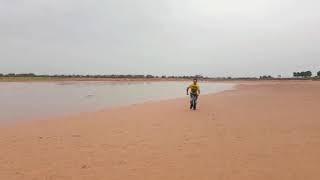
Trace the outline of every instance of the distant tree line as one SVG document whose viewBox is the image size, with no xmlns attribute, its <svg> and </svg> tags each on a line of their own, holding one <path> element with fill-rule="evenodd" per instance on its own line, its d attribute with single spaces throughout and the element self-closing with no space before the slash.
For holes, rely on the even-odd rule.
<svg viewBox="0 0 320 180">
<path fill-rule="evenodd" d="M 31 77 L 29 78 L 35 77 L 35 78 L 39 77 L 46 78 L 105 78 L 118 79 L 116 78 L 123 79 L 151 79 L 155 78 L 160 79 L 192 79 L 194 78 L 208 80 L 255 80 L 259 79 L 263 80 L 282 79 L 291 79 L 289 78 L 281 78 L 280 74 L 277 79 L 272 76 L 268 75 L 260 76 L 259 78 L 253 77 L 235 77 L 237 78 L 231 77 L 205 77 L 200 75 L 190 76 L 165 76 L 167 75 L 157 76 L 148 74 L 146 75 L 129 75 L 131 74 L 125 75 L 81 75 L 77 74 L 63 75 L 39 75 L 32 73 L 12 73 L 4 74 L 0 73 L 0 77 Z M 294 72 L 293 75 L 294 78 L 311 78 L 312 76 L 312 72 L 310 71 L 304 71 L 300 72 Z M 317 77 L 314 78 L 320 78 L 320 71 L 317 72 Z"/>
<path fill-rule="evenodd" d="M 301 72 L 294 72 L 293 75 L 295 77 L 304 77 L 305 78 L 312 77 L 312 72 L 310 71 L 303 71 Z"/>
<path fill-rule="evenodd" d="M 148 74 L 149 75 L 81 75 L 77 74 L 65 75 L 39 75 L 32 73 L 23 73 L 19 74 L 13 73 L 4 74 L 0 73 L 0 77 L 39 77 L 58 78 L 123 78 L 132 79 L 145 78 L 149 79 L 154 78 L 179 78 L 184 79 L 199 78 L 207 78 L 199 75 L 193 76 L 165 76 L 167 75 L 160 76 L 156 76 Z"/>
<path fill-rule="evenodd" d="M 81 75 L 77 74 L 63 75 L 57 75 L 59 74 L 53 75 L 37 75 L 33 73 L 27 73 L 17 74 L 13 73 L 3 74 L 0 73 L 0 77 L 44 77 L 61 78 L 158 78 L 158 76 L 148 75 Z"/>
<path fill-rule="evenodd" d="M 259 80 L 260 79 L 273 79 L 275 78 L 269 75 L 263 75 L 265 76 L 260 76 Z"/>
<path fill-rule="evenodd" d="M 11 73 L 5 74 L 4 74 L 0 73 L 0 77 L 34 77 L 38 76 L 32 73 L 20 74 Z"/>
</svg>

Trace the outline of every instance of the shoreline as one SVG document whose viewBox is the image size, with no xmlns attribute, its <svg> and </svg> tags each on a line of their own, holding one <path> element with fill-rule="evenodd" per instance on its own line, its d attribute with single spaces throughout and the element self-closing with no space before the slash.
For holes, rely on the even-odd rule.
<svg viewBox="0 0 320 180">
<path fill-rule="evenodd" d="M 234 179 L 245 180 L 249 179 L 262 180 L 299 180 L 304 179 L 315 180 L 320 178 L 318 171 L 320 159 L 318 155 L 320 148 L 320 126 L 318 106 L 320 99 L 320 82 L 292 82 L 282 83 L 266 83 L 238 84 L 235 89 L 214 94 L 204 95 L 200 98 L 199 110 L 194 112 L 189 110 L 187 98 L 166 100 L 159 102 L 150 102 L 113 109 L 109 109 L 93 113 L 86 113 L 76 116 L 46 121 L 36 121 L 21 123 L 8 127 L 0 127 L 0 140 L 1 144 L 0 153 L 0 179 L 20 180 L 43 179 L 65 180 L 74 179 L 80 180 L 91 179 L 128 179 L 133 180 L 148 179 L 159 180 L 167 179 L 174 180 L 183 179 L 187 180 L 202 179 Z"/>
<path fill-rule="evenodd" d="M 0 124 L 7 123 L 28 121 L 36 119 L 48 119 L 52 117 L 56 118 L 75 115 L 88 112 L 94 112 L 112 108 L 141 104 L 148 102 L 156 102 L 166 100 L 182 98 L 188 98 L 185 93 L 186 83 L 169 81 L 163 82 L 163 81 L 144 83 L 135 82 L 118 82 L 114 85 L 124 85 L 122 86 L 115 86 L 115 90 L 107 90 L 113 88 L 113 82 L 96 82 L 88 81 L 86 82 L 67 82 L 63 83 L 49 82 L 35 82 L 12 83 L 1 84 L 0 88 L 4 88 L 3 94 L 1 96 L 4 100 L 4 102 L 0 103 L 0 107 L 4 107 L 0 111 L 4 113 L 0 115 Z M 202 84 L 204 88 L 202 95 L 218 93 L 228 89 L 232 89 L 238 84 L 234 83 L 204 82 Z M 132 91 L 136 93 L 138 89 L 144 93 L 136 96 L 135 94 L 128 96 Z M 109 93 L 117 93 L 110 97 L 106 96 Z M 118 87 L 122 87 L 123 91 L 117 92 Z M 38 97 L 43 97 L 47 101 L 43 102 Z M 165 88 L 171 91 L 162 91 L 157 89 L 161 89 Z M 136 89 L 136 90 L 129 86 L 132 83 Z M 59 108 L 50 104 L 59 105 Z M 28 98 L 26 97 L 26 92 L 28 92 Z M 128 91 L 124 90 L 129 87 Z M 72 96 L 72 94 L 76 94 L 76 96 Z M 87 97 L 89 93 L 91 97 Z M 12 99 L 6 98 L 8 97 L 12 97 Z"/>
<path fill-rule="evenodd" d="M 91 110 L 87 111 L 75 112 L 69 114 L 61 115 L 54 115 L 43 117 L 31 118 L 15 120 L 5 120 L 1 122 L 0 123 L 0 127 L 11 126 L 11 127 L 16 125 L 23 124 L 33 123 L 45 121 L 53 121 L 61 119 L 69 119 L 78 118 L 82 116 L 83 115 L 94 114 L 104 112 L 111 112 L 115 110 L 119 110 L 132 107 L 135 106 L 147 106 L 151 104 L 155 104 L 174 101 L 181 100 L 179 101 L 184 100 L 187 102 L 189 101 L 189 96 L 186 95 L 185 97 L 178 97 L 159 99 L 151 100 L 147 100 L 139 102 L 112 106 L 107 106 L 103 108 L 101 108 L 97 110 Z M 233 87 L 231 89 L 219 91 L 220 92 L 214 92 L 203 94 L 202 94 L 200 98 L 203 97 L 210 96 L 230 91 L 234 91 L 238 89 L 236 88 L 242 84 L 236 83 L 235 83 Z"/>
</svg>

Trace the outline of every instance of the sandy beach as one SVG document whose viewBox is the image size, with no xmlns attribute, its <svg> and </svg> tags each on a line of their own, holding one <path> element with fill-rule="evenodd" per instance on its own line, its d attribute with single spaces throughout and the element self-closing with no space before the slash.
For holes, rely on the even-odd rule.
<svg viewBox="0 0 320 180">
<path fill-rule="evenodd" d="M 198 111 L 189 111 L 187 98 L 147 103 L 118 108 L 107 109 L 103 111 L 92 113 L 85 113 L 75 116 L 62 118 L 0 125 L 0 180 L 214 180 L 320 180 L 320 113 L 319 109 L 320 95 L 320 81 L 291 81 L 269 82 L 240 83 L 235 90 L 226 91 L 221 93 L 201 96 Z"/>
</svg>

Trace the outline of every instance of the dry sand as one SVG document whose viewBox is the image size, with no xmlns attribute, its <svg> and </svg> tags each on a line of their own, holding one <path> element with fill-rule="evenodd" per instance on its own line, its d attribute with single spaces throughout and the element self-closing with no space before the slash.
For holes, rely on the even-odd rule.
<svg viewBox="0 0 320 180">
<path fill-rule="evenodd" d="M 106 110 L 102 112 L 81 114 L 80 116 L 43 121 L 35 121 L 2 126 L 0 130 L 0 180 L 179 180 L 320 180 L 320 82 L 309 82 L 256 83 L 249 85 L 240 85 L 238 89 L 213 95 L 201 96 L 199 110 L 194 112 L 187 109 L 187 99 L 181 99 L 150 103 Z"/>
</svg>

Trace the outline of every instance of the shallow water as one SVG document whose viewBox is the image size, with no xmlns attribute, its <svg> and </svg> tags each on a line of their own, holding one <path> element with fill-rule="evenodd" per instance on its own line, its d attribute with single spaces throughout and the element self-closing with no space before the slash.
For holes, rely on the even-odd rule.
<svg viewBox="0 0 320 180">
<path fill-rule="evenodd" d="M 185 92 L 186 87 L 191 83 L 187 82 L 30 82 L 22 83 L 24 82 L 2 82 L 0 85 L 0 121 L 25 120 L 29 119 L 42 118 L 50 116 L 56 116 L 72 114 L 80 112 L 86 112 L 95 111 L 109 107 L 126 105 L 148 101 L 169 99 L 173 98 L 186 97 Z M 202 94 L 214 93 L 219 92 L 233 88 L 234 84 L 226 83 L 200 83 Z"/>
</svg>

